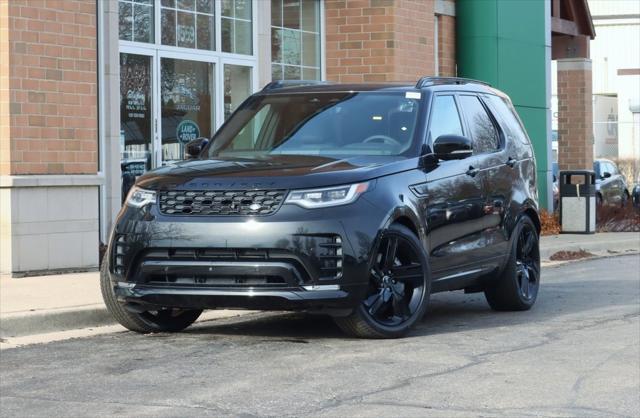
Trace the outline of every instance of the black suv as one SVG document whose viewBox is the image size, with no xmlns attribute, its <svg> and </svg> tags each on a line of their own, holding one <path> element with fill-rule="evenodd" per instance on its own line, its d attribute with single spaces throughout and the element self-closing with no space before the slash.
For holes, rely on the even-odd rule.
<svg viewBox="0 0 640 418">
<path fill-rule="evenodd" d="M 528 310 L 536 300 L 540 280 L 539 241 L 540 223 L 537 210 L 536 169 L 531 143 L 508 97 L 485 84 L 467 79 L 424 77 L 415 85 L 352 85 L 306 82 L 274 82 L 247 99 L 210 140 L 200 139 L 187 144 L 190 160 L 149 172 L 138 179 L 116 221 L 101 274 L 102 291 L 108 309 L 123 326 L 138 332 L 179 331 L 193 323 L 204 309 L 243 308 L 266 310 L 300 310 L 331 315 L 343 330 L 358 337 L 400 337 L 424 315 L 431 293 L 463 289 L 467 292 L 484 292 L 491 307 L 497 310 Z"/>
</svg>

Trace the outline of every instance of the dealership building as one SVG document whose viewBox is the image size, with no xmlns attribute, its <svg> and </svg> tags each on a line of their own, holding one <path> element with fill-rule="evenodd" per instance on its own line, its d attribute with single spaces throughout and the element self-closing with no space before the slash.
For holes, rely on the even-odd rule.
<svg viewBox="0 0 640 418">
<path fill-rule="evenodd" d="M 558 59 L 559 155 L 562 168 L 586 168 L 592 159 L 591 130 L 591 66 L 588 43 L 595 35 L 586 0 L 456 0 L 0 0 L 0 150 L 1 272 L 14 274 L 89 269 L 98 266 L 100 244 L 107 242 L 109 230 L 129 187 L 141 173 L 184 158 L 184 144 L 192 138 L 211 135 L 246 97 L 273 80 L 323 80 L 341 82 L 415 81 L 422 76 L 460 76 L 485 80 L 510 95 L 531 136 L 536 153 L 541 204 L 548 207 L 550 144 L 550 61 Z"/>
</svg>

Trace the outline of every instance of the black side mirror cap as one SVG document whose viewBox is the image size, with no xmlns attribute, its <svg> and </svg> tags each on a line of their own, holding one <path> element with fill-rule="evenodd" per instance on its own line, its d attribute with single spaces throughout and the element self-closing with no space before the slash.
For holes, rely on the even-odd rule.
<svg viewBox="0 0 640 418">
<path fill-rule="evenodd" d="M 608 172 L 604 172 L 602 176 L 603 179 L 610 178 L 612 176 L 611 173 Z"/>
<path fill-rule="evenodd" d="M 463 136 L 455 135 L 441 135 L 434 141 L 433 150 L 436 157 L 441 160 L 455 160 L 469 158 L 473 153 L 473 145 L 471 139 Z"/>
<path fill-rule="evenodd" d="M 189 159 L 193 159 L 198 158 L 200 154 L 205 147 L 209 142 L 209 138 L 201 137 L 188 142 L 185 147 L 185 158 Z"/>
</svg>

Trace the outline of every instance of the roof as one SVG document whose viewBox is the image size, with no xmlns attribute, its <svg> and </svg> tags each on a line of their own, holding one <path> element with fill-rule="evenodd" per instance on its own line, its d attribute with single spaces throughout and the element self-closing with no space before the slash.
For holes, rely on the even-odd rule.
<svg viewBox="0 0 640 418">
<path fill-rule="evenodd" d="M 452 90 L 475 91 L 490 92 L 495 93 L 496 91 L 487 84 L 481 81 L 450 77 L 423 77 L 416 83 L 397 82 L 377 83 L 335 83 L 324 81 L 314 81 L 300 80 L 278 81 L 267 84 L 260 93 L 265 94 L 288 94 L 322 92 L 369 92 L 373 91 L 388 92 L 408 92 L 412 91 L 417 92 L 425 89 L 440 90 Z"/>
</svg>

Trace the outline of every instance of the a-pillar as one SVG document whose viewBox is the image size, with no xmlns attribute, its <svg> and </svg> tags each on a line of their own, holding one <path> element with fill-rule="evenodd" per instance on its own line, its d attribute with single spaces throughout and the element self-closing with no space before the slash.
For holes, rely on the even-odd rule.
<svg viewBox="0 0 640 418">
<path fill-rule="evenodd" d="M 558 105 L 558 162 L 560 170 L 581 169 L 593 169 L 593 126 L 592 103 L 592 63 L 590 59 L 583 58 L 557 59 Z"/>
</svg>

